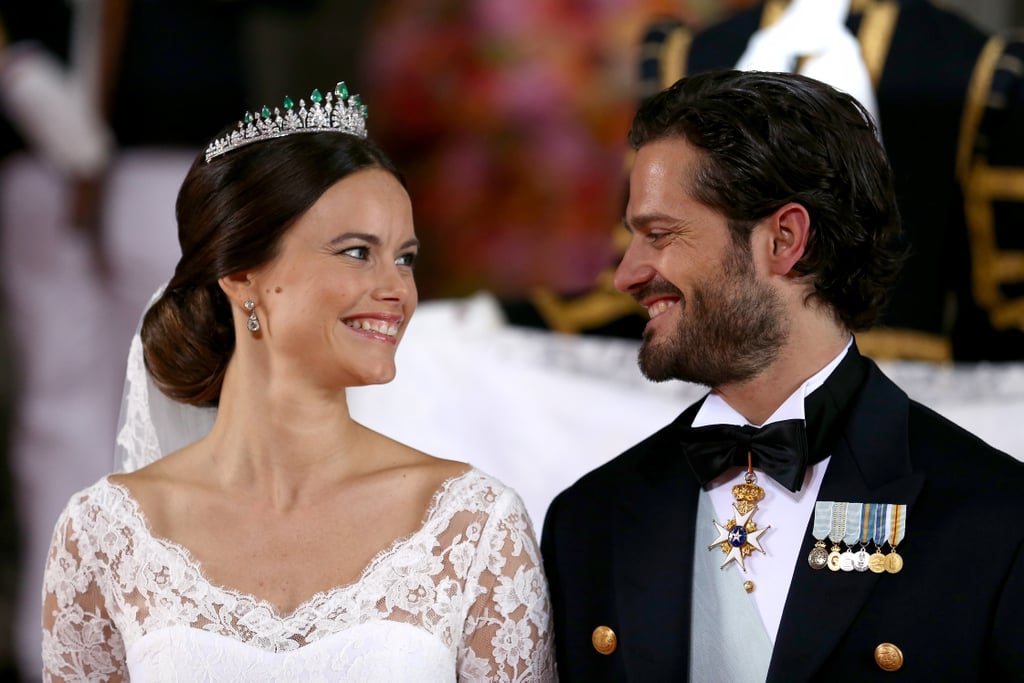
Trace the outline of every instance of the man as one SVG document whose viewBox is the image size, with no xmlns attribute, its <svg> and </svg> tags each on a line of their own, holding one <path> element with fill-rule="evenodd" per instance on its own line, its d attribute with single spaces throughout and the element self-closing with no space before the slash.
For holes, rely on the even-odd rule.
<svg viewBox="0 0 1024 683">
<path fill-rule="evenodd" d="M 1013 521 L 1024 504 L 1024 466 L 910 399 L 857 351 L 852 334 L 875 324 L 904 257 L 890 168 L 867 113 L 853 98 L 817 81 L 793 74 L 718 71 L 682 79 L 641 106 L 629 135 L 635 153 L 625 224 L 632 237 L 615 277 L 615 287 L 632 295 L 650 314 L 639 355 L 642 372 L 653 381 L 676 379 L 708 385 L 712 390 L 665 428 L 584 477 L 554 500 L 545 521 L 542 544 L 551 587 L 560 676 L 563 681 L 887 681 L 894 671 L 913 681 L 1021 680 L 1024 662 L 1024 527 Z"/>
</svg>

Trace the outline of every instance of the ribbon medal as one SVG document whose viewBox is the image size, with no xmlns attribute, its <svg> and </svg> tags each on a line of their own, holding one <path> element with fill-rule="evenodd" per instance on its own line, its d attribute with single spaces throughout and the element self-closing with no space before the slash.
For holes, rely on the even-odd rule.
<svg viewBox="0 0 1024 683">
<path fill-rule="evenodd" d="M 846 520 L 845 531 L 842 541 L 846 549 L 840 555 L 839 562 L 839 566 L 842 571 L 848 572 L 854 570 L 855 558 L 853 550 L 860 537 L 861 514 L 863 503 L 847 503 L 845 516 Z"/>
<path fill-rule="evenodd" d="M 903 557 L 895 550 L 905 536 L 907 504 L 857 503 L 816 501 L 812 532 L 815 542 L 807 558 L 809 565 L 815 570 L 827 567 L 833 571 L 851 572 L 898 573 L 903 567 Z M 830 550 L 826 551 L 826 538 L 832 543 Z M 868 552 L 868 545 L 873 546 L 873 553 Z M 887 546 L 890 551 L 886 554 L 882 549 Z"/>
<path fill-rule="evenodd" d="M 854 569 L 859 572 L 863 572 L 869 570 L 869 565 L 870 555 L 866 549 L 870 536 L 870 517 L 872 508 L 872 504 L 868 503 L 863 503 L 860 517 L 860 524 L 861 532 L 859 542 L 859 549 L 854 555 Z"/>
<path fill-rule="evenodd" d="M 832 525 L 832 519 L 833 503 L 828 501 L 816 501 L 814 521 L 812 528 L 812 533 L 816 541 L 807 558 L 809 564 L 814 570 L 819 570 L 825 567 L 828 561 L 828 553 L 825 542 Z"/>
<path fill-rule="evenodd" d="M 845 535 L 847 503 L 843 502 L 833 502 L 832 526 L 829 537 L 833 544 L 829 553 L 827 564 L 829 569 L 833 571 L 840 571 L 840 543 Z"/>
<path fill-rule="evenodd" d="M 886 527 L 888 532 L 891 551 L 885 557 L 885 570 L 889 573 L 898 573 L 903 568 L 903 559 L 896 551 L 897 545 L 902 541 L 905 531 L 906 505 L 887 505 L 886 518 Z"/>
<path fill-rule="evenodd" d="M 872 526 L 871 539 L 875 547 L 875 552 L 869 557 L 869 569 L 874 573 L 881 573 L 885 571 L 885 555 L 881 552 L 881 548 L 887 537 L 885 529 L 885 519 L 886 505 L 882 504 L 871 504 L 872 510 L 871 522 Z"/>
</svg>

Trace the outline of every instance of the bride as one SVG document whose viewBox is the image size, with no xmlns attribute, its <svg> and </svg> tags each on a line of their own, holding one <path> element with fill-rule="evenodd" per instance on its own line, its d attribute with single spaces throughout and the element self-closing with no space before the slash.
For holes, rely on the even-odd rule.
<svg viewBox="0 0 1024 683">
<path fill-rule="evenodd" d="M 144 316 L 140 338 L 150 379 L 166 396 L 189 406 L 217 406 L 213 427 L 201 438 L 133 472 L 108 476 L 72 497 L 57 523 L 46 567 L 43 601 L 44 679 L 53 680 L 549 681 L 554 677 L 547 587 L 531 523 L 516 492 L 466 463 L 439 459 L 398 443 L 355 422 L 348 411 L 345 388 L 387 382 L 395 375 L 395 351 L 418 301 L 412 272 L 418 248 L 409 198 L 395 166 L 365 135 L 365 107 L 340 84 L 333 94 L 286 106 L 285 114 L 247 116 L 234 133 L 214 141 L 189 169 L 176 202 L 182 256 L 171 280 Z"/>
</svg>

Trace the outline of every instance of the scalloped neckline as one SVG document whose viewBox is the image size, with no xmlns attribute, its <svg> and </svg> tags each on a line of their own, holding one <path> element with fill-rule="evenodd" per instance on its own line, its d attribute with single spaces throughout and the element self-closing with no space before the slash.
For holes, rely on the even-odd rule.
<svg viewBox="0 0 1024 683">
<path fill-rule="evenodd" d="M 384 561 L 435 527 L 442 519 L 437 516 L 442 507 L 442 503 L 456 484 L 481 473 L 472 465 L 465 471 L 444 480 L 434 493 L 420 525 L 408 535 L 394 539 L 374 555 L 353 581 L 316 592 L 299 603 L 290 612 L 282 612 L 273 602 L 246 591 L 215 582 L 208 577 L 201 564 L 184 545 L 154 533 L 141 507 L 128 488 L 110 480 L 109 475 L 102 480 L 108 487 L 119 495 L 126 508 L 135 529 L 143 538 L 152 542 L 179 558 L 211 590 L 231 597 L 236 602 L 250 604 L 266 610 L 275 621 L 284 623 L 311 609 L 316 610 L 321 606 L 334 600 L 336 596 L 354 592 L 365 583 L 366 579 L 377 570 Z"/>
</svg>

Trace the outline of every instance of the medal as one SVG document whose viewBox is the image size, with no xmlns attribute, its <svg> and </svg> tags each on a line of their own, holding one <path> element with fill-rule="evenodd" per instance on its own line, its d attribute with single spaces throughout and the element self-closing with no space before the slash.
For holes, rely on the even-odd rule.
<svg viewBox="0 0 1024 683">
<path fill-rule="evenodd" d="M 889 533 L 890 553 L 886 556 L 885 569 L 888 573 L 898 573 L 903 567 L 903 560 L 896 550 L 897 545 L 901 542 L 905 533 L 906 504 L 893 504 L 887 506 L 886 527 Z"/>
<path fill-rule="evenodd" d="M 862 508 L 861 521 L 860 548 L 854 555 L 854 569 L 859 572 L 863 572 L 869 570 L 869 560 L 870 556 L 866 549 L 867 543 L 870 536 L 870 513 L 872 506 L 870 503 L 863 503 Z"/>
<path fill-rule="evenodd" d="M 812 569 L 819 570 L 825 567 L 828 561 L 828 554 L 824 540 L 831 528 L 832 522 L 832 503 L 827 501 L 815 501 L 815 514 L 812 529 L 812 534 L 816 541 L 808 556 L 807 561 Z"/>
<path fill-rule="evenodd" d="M 733 487 L 732 492 L 737 501 L 732 505 L 736 512 L 735 518 L 727 520 L 724 526 L 713 520 L 718 535 L 708 547 L 709 550 L 719 546 L 728 556 L 720 568 L 724 569 L 730 562 L 736 562 L 745 573 L 745 560 L 755 549 L 764 554 L 764 550 L 760 544 L 760 536 L 771 527 L 769 526 L 759 529 L 751 517 L 757 510 L 756 503 L 764 497 L 764 489 L 756 485 L 757 479 L 752 467 L 751 457 L 748 452 L 748 470 L 744 476 L 744 483 Z"/>
<path fill-rule="evenodd" d="M 856 553 L 854 553 L 854 564 L 853 568 L 858 572 L 863 572 L 869 570 L 870 555 L 863 547 Z"/>
<path fill-rule="evenodd" d="M 905 561 L 896 549 L 905 535 L 907 505 L 903 504 L 859 503 L 816 501 L 812 529 L 815 542 L 806 560 L 813 570 L 828 567 L 831 571 L 888 573 L 895 574 L 902 570 Z M 827 550 L 826 539 L 831 542 L 831 548 Z M 887 545 L 889 550 L 887 554 L 882 551 Z M 873 552 L 868 551 L 868 545 L 873 546 Z"/>
<path fill-rule="evenodd" d="M 833 571 L 838 571 L 841 569 L 840 564 L 840 543 L 845 534 L 847 502 L 833 502 L 832 525 L 831 532 L 829 538 L 833 544 L 828 556 L 827 564 L 829 569 Z"/>
<path fill-rule="evenodd" d="M 882 504 L 872 504 L 872 513 L 871 517 L 872 531 L 872 541 L 875 547 L 875 552 L 869 557 L 869 569 L 874 573 L 881 573 L 885 571 L 885 555 L 881 552 L 881 548 L 886 539 L 885 536 L 885 517 L 886 505 Z"/>
<path fill-rule="evenodd" d="M 841 554 L 839 560 L 839 566 L 842 571 L 847 572 L 853 571 L 855 567 L 855 557 L 853 549 L 860 537 L 861 521 L 861 515 L 863 504 L 859 503 L 847 503 L 845 515 L 845 522 L 846 526 L 844 535 L 842 540 L 846 548 Z"/>
<path fill-rule="evenodd" d="M 839 567 L 841 571 L 848 572 L 853 571 L 854 567 L 854 555 L 851 550 L 847 549 L 840 554 L 839 559 Z"/>
</svg>

